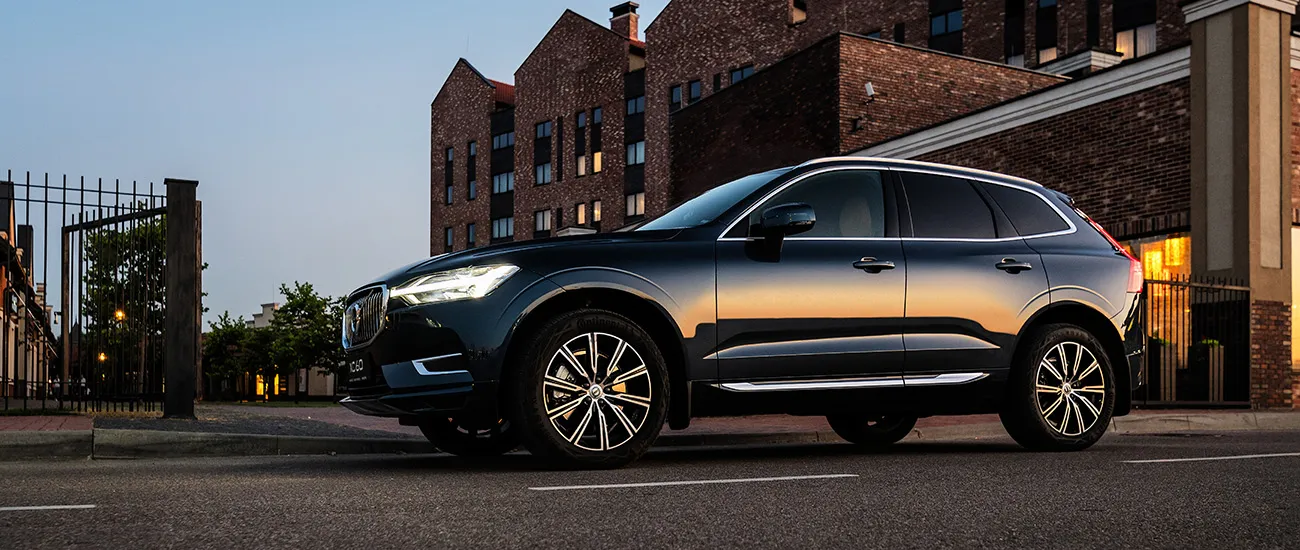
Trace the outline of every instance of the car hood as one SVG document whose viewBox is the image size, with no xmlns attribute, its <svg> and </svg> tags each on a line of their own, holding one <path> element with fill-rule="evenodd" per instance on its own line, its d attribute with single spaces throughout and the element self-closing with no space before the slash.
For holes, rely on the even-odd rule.
<svg viewBox="0 0 1300 550">
<path fill-rule="evenodd" d="M 682 230 L 664 230 L 660 231 L 635 231 L 582 235 L 510 242 L 430 257 L 384 274 L 366 286 L 381 284 L 392 286 L 403 283 L 416 276 L 463 267 L 501 263 L 514 263 L 527 270 L 525 257 L 531 254 L 587 247 L 626 243 L 649 242 L 668 240 L 679 234 Z"/>
</svg>

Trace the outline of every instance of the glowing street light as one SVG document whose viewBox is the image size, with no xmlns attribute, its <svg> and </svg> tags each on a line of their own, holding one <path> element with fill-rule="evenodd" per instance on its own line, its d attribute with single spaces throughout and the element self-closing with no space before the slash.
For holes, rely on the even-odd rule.
<svg viewBox="0 0 1300 550">
<path fill-rule="evenodd" d="M 121 309 L 117 309 L 114 314 L 115 319 L 119 322 L 125 320 L 125 312 Z"/>
<path fill-rule="evenodd" d="M 98 361 L 100 362 L 104 362 L 107 360 L 107 356 L 105 352 L 100 352 L 98 355 Z"/>
</svg>

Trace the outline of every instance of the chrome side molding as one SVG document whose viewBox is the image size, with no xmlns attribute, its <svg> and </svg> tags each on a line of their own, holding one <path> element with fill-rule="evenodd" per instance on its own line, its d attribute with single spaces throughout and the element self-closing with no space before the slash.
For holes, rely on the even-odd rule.
<svg viewBox="0 0 1300 550">
<path fill-rule="evenodd" d="M 934 375 L 918 375 L 826 380 L 785 380 L 754 382 L 732 382 L 712 384 L 720 389 L 739 392 L 760 392 L 783 391 L 849 389 L 955 385 L 970 383 L 988 377 L 989 373 L 954 373 Z"/>
</svg>

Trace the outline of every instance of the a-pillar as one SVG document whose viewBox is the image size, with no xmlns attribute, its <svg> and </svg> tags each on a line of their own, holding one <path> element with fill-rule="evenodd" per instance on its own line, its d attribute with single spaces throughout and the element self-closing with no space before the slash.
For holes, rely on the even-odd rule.
<svg viewBox="0 0 1300 550">
<path fill-rule="evenodd" d="M 1182 6 L 1191 32 L 1193 274 L 1229 278 L 1245 282 L 1251 288 L 1250 319 L 1250 395 L 1253 408 L 1292 407 L 1291 360 L 1291 282 L 1290 101 L 1290 25 L 1298 0 L 1198 0 Z"/>
</svg>

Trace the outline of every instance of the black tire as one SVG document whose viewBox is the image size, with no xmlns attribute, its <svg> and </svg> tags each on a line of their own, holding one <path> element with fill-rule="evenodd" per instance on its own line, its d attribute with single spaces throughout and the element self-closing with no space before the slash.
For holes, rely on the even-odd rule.
<svg viewBox="0 0 1300 550">
<path fill-rule="evenodd" d="M 670 399 L 667 369 L 661 353 L 651 337 L 627 318 L 609 311 L 586 309 L 560 315 L 529 336 L 516 365 L 518 369 L 508 382 L 512 397 L 507 400 L 516 405 L 510 417 L 518 427 L 524 446 L 549 466 L 563 468 L 616 468 L 634 461 L 650 448 L 662 428 Z M 596 371 L 588 376 L 590 340 L 592 334 L 596 335 Z M 570 358 L 580 363 L 581 369 L 574 368 Z M 615 341 L 625 342 L 630 347 L 625 348 Z M 560 350 L 564 345 L 568 355 Z"/>
<path fill-rule="evenodd" d="M 890 446 L 905 438 L 914 428 L 918 418 L 913 416 L 845 414 L 827 416 L 828 423 L 838 436 L 862 448 L 876 449 Z"/>
<path fill-rule="evenodd" d="M 501 455 L 519 447 L 518 430 L 514 429 L 509 421 L 503 420 L 485 426 L 481 423 L 471 423 L 460 421 L 454 418 L 438 418 L 422 421 L 419 426 L 423 434 L 437 449 L 450 454 L 466 457 L 485 457 Z"/>
<path fill-rule="evenodd" d="M 1115 377 L 1108 357 L 1096 337 L 1080 327 L 1067 324 L 1052 324 L 1040 328 L 1028 338 L 1026 347 L 1010 371 L 1004 408 L 1000 415 L 1003 424 L 1009 434 L 1023 447 L 1037 451 L 1076 451 L 1085 449 L 1097 442 L 1105 432 L 1112 417 L 1116 400 Z"/>
</svg>

